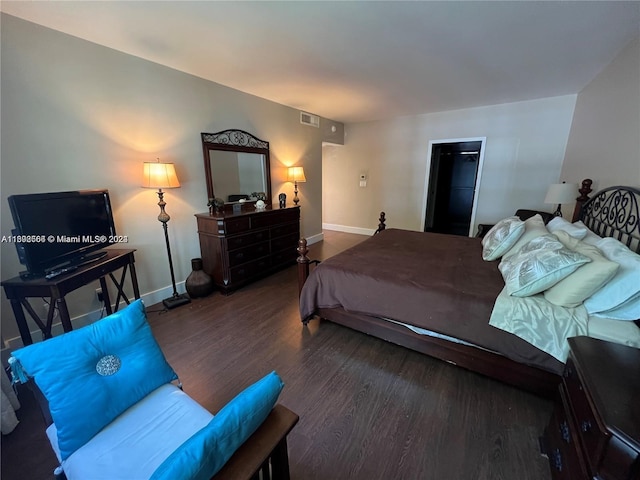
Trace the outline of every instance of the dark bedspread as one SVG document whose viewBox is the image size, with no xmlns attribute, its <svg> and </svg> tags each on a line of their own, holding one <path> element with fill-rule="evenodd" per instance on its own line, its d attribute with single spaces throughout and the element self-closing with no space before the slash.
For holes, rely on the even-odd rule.
<svg viewBox="0 0 640 480">
<path fill-rule="evenodd" d="M 302 290 L 300 300 L 301 319 L 307 320 L 320 308 L 342 308 L 350 312 L 391 319 L 453 337 L 504 355 L 518 362 L 536 366 L 555 373 L 562 372 L 562 364 L 549 355 L 516 336 L 488 324 L 496 297 L 505 285 L 496 263 L 482 261 L 480 239 L 458 236 L 387 229 L 356 246 L 324 261 L 311 273 Z"/>
</svg>

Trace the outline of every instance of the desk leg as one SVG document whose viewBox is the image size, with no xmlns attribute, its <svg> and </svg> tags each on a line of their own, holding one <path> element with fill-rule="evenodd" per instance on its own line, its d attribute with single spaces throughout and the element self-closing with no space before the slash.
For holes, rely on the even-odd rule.
<svg viewBox="0 0 640 480">
<path fill-rule="evenodd" d="M 130 267 L 130 273 L 134 294 L 134 298 L 139 300 L 140 296 L 140 295 L 137 277 L 133 259 L 133 254 L 131 254 L 131 261 L 129 265 Z"/>
<path fill-rule="evenodd" d="M 31 345 L 33 342 L 24 313 L 20 300 L 16 299 L 11 299 L 10 301 L 11 305 L 19 330 L 22 341 L 24 346 Z"/>
<path fill-rule="evenodd" d="M 73 330 L 71 322 L 69 313 L 65 299 L 64 297 L 56 299 L 56 302 L 60 316 L 60 317 L 64 332 L 69 332 Z"/>
<path fill-rule="evenodd" d="M 107 315 L 111 315 L 113 313 L 111 303 L 110 297 L 108 292 L 107 283 L 105 278 L 104 276 L 99 279 L 103 295 L 104 303 L 104 304 Z"/>
</svg>

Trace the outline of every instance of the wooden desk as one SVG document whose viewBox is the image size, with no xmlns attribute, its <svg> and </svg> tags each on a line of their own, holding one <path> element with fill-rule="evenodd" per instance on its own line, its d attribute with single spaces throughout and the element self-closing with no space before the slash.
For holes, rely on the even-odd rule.
<svg viewBox="0 0 640 480">
<path fill-rule="evenodd" d="M 134 263 L 134 249 L 106 249 L 107 255 L 99 260 L 83 266 L 72 272 L 48 280 L 43 277 L 34 279 L 24 280 L 18 276 L 2 282 L 5 293 L 11 304 L 23 343 L 25 346 L 33 343 L 23 309 L 31 316 L 42 332 L 45 339 L 52 337 L 51 330 L 56 307 L 59 312 L 62 325 L 65 332 L 72 331 L 72 327 L 68 309 L 65 299 L 65 295 L 95 280 L 99 280 L 103 293 L 106 312 L 110 314 L 117 310 L 121 299 L 129 305 L 129 300 L 123 290 L 127 270 L 129 270 L 135 298 L 140 298 Z M 46 320 L 40 319 L 28 301 L 28 297 L 50 297 L 50 302 Z M 107 275 L 111 279 L 118 292 L 114 307 L 112 307 L 108 292 L 106 279 Z M 114 272 L 122 267 L 122 272 L 119 280 L 114 276 Z"/>
</svg>

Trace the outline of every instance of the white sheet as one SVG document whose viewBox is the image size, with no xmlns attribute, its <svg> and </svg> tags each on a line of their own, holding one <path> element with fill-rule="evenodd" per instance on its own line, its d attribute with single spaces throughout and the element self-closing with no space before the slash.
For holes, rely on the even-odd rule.
<svg viewBox="0 0 640 480">
<path fill-rule="evenodd" d="M 588 323 L 588 336 L 637 348 L 640 348 L 640 329 L 633 322 L 616 320 L 590 316 Z"/>
<path fill-rule="evenodd" d="M 125 412 L 100 432 L 89 442 L 72 454 L 62 465 L 68 480 L 137 480 L 148 479 L 159 466 L 174 450 L 195 433 L 209 423 L 214 416 L 173 384 L 166 384 L 156 390 Z M 55 424 L 47 428 L 47 434 L 58 459 L 60 460 Z"/>
<path fill-rule="evenodd" d="M 569 348 L 566 338 L 588 334 L 588 315 L 583 305 L 573 308 L 569 308 L 557 306 L 545 300 L 543 294 L 539 294 L 527 297 L 513 297 L 508 295 L 505 288 L 499 294 L 493 309 L 489 323 L 493 326 L 516 335 L 549 354 L 564 364 L 569 354 Z"/>
</svg>

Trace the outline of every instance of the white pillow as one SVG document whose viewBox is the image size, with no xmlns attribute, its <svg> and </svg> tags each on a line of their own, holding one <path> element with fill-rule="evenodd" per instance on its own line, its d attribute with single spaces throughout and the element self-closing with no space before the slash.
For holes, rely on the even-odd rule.
<svg viewBox="0 0 640 480">
<path fill-rule="evenodd" d="M 483 249 L 482 258 L 487 261 L 495 260 L 501 257 L 507 251 L 511 248 L 525 231 L 525 223 L 516 216 L 511 216 L 499 221 L 497 224 L 492 227 L 482 240 Z"/>
<path fill-rule="evenodd" d="M 608 260 L 597 247 L 587 244 L 564 231 L 560 230 L 553 233 L 566 248 L 584 255 L 590 258 L 591 262 L 582 266 L 544 292 L 545 299 L 554 304 L 566 307 L 576 307 L 580 304 L 613 278 L 619 268 L 619 264 Z"/>
<path fill-rule="evenodd" d="M 583 239 L 587 234 L 588 230 L 586 226 L 578 226 L 571 223 L 561 217 L 557 216 L 548 222 L 546 226 L 548 230 L 552 233 L 559 231 L 563 231 L 567 233 L 573 237 L 579 239 Z"/>
<path fill-rule="evenodd" d="M 546 227 L 542 218 L 538 213 L 525 221 L 525 230 L 518 240 L 508 251 L 503 254 L 503 258 L 508 258 L 516 253 L 526 244 L 533 239 L 543 235 L 550 234 Z"/>
<path fill-rule="evenodd" d="M 591 316 L 588 321 L 588 336 L 606 341 L 610 341 L 637 348 L 640 348 L 640 328 L 631 322 L 623 322 L 613 319 L 595 317 Z"/>
<path fill-rule="evenodd" d="M 604 286 L 584 301 L 584 305 L 590 315 L 596 315 L 619 320 L 635 320 L 640 318 L 640 301 L 633 301 L 640 291 L 640 256 L 629 249 L 621 242 L 613 238 L 603 238 L 597 243 L 597 247 L 601 250 L 607 259 L 619 263 L 620 267 L 614 277 Z"/>
<path fill-rule="evenodd" d="M 600 312 L 594 313 L 593 316 L 614 319 L 620 321 L 629 321 L 640 320 L 640 292 L 630 298 L 614 308 Z"/>
<path fill-rule="evenodd" d="M 510 295 L 523 297 L 533 295 L 544 291 L 575 271 L 580 266 L 591 261 L 590 258 L 577 252 L 573 252 L 562 245 L 555 236 L 548 234 L 533 239 L 523 246 L 518 253 L 502 260 L 498 267 L 502 274 L 505 281 L 507 292 Z"/>
<path fill-rule="evenodd" d="M 586 243 L 592 245 L 596 245 L 602 238 L 591 230 L 581 221 L 577 221 L 571 224 L 579 228 L 584 228 L 588 231 L 582 239 Z"/>
</svg>

